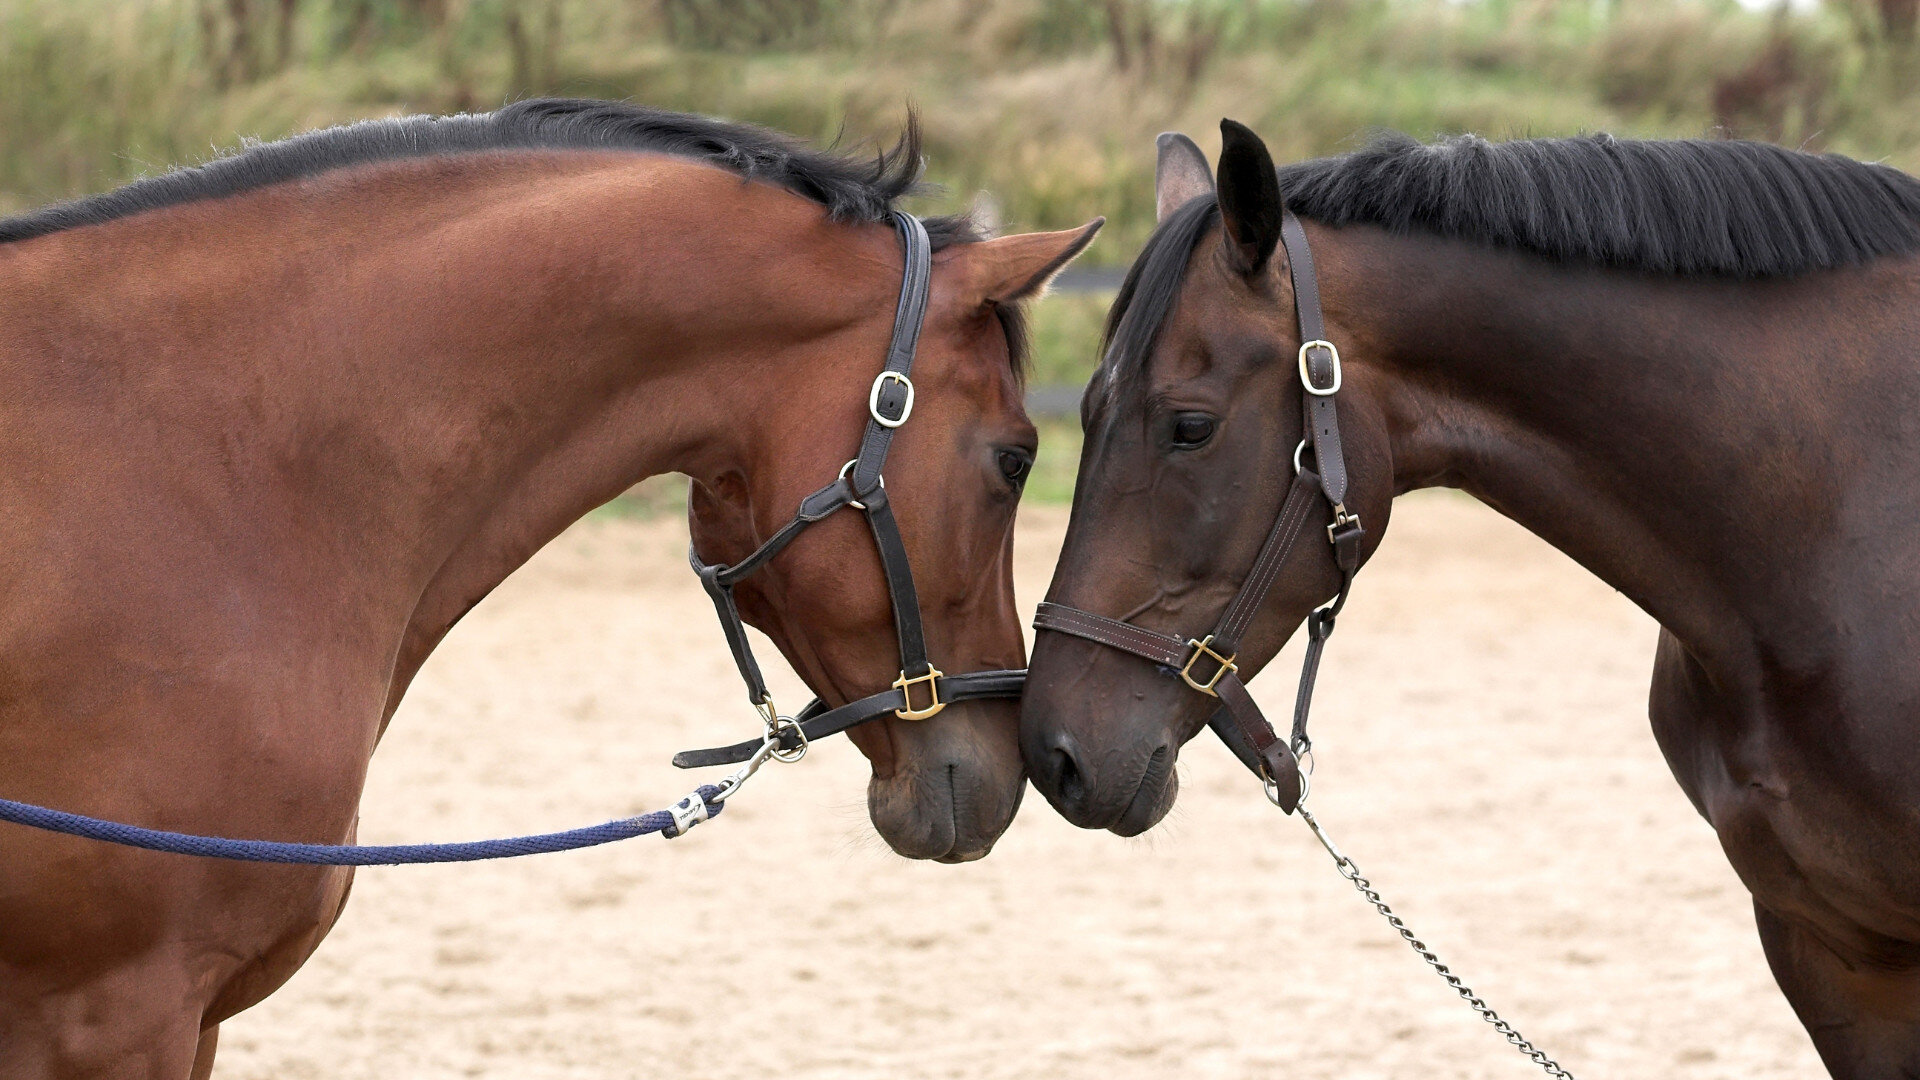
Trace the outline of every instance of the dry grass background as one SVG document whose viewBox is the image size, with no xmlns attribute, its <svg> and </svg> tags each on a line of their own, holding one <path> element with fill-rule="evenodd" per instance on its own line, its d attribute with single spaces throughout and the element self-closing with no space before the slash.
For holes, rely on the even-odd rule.
<svg viewBox="0 0 1920 1080">
<path fill-rule="evenodd" d="M 362 872 L 342 923 L 288 988 L 225 1026 L 219 1076 L 232 1080 L 500 1077 L 1138 1078 L 1522 1078 L 1530 1068 L 1435 980 L 1342 881 L 1302 826 L 1274 811 L 1224 751 L 1202 739 L 1182 754 L 1183 795 L 1170 821 L 1132 842 L 1069 827 L 1034 796 L 991 857 L 959 867 L 906 862 L 883 851 L 864 816 L 865 761 L 842 739 L 758 779 L 726 816 L 687 837 L 507 863 Z M 1819 1075 L 1812 1050 L 1767 975 L 1744 891 L 1657 756 L 1643 713 L 1655 626 L 1622 598 L 1516 527 L 1460 496 L 1428 492 L 1404 498 L 1329 655 L 1315 724 L 1322 754 L 1312 805 L 1398 908 L 1490 1000 L 1580 1076 L 1763 1080 Z M 427 667 L 375 759 L 362 817 L 364 842 L 464 837 L 575 824 L 665 803 L 690 785 L 666 757 L 752 728 L 704 598 L 684 566 L 680 521 L 596 518 L 566 534 L 462 623 Z M 1037 602 L 1059 547 L 1064 510 L 1023 510 L 1017 552 L 1021 602 Z M 1291 695 L 1292 649 L 1255 688 L 1273 710 Z"/>
</svg>

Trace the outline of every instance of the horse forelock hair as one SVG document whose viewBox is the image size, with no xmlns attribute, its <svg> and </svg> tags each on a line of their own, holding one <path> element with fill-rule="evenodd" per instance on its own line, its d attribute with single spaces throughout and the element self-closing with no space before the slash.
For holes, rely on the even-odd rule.
<svg viewBox="0 0 1920 1080">
<path fill-rule="evenodd" d="M 1085 398 L 1090 402 L 1105 400 L 1104 390 L 1116 387 L 1144 368 L 1161 328 L 1176 301 L 1195 247 L 1219 219 L 1218 201 L 1210 195 L 1192 200 L 1160 222 L 1128 271 L 1106 319 L 1101 348 L 1102 359 L 1094 378 L 1098 384 Z"/>
</svg>

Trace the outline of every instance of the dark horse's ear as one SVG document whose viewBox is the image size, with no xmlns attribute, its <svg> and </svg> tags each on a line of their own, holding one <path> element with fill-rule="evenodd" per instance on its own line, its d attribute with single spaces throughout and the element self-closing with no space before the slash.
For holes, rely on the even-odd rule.
<svg viewBox="0 0 1920 1080">
<path fill-rule="evenodd" d="M 1263 141 L 1252 130 L 1228 118 L 1221 122 L 1223 146 L 1218 168 L 1218 196 L 1223 223 L 1223 243 L 1232 265 L 1244 275 L 1251 277 L 1265 268 L 1280 239 L 1283 207 L 1275 167 Z"/>
<path fill-rule="evenodd" d="M 1175 211 L 1194 199 L 1214 193 L 1214 182 L 1211 169 L 1202 151 L 1189 137 L 1176 132 L 1165 132 L 1157 137 L 1156 196 L 1156 221 L 1164 221 Z"/>
</svg>

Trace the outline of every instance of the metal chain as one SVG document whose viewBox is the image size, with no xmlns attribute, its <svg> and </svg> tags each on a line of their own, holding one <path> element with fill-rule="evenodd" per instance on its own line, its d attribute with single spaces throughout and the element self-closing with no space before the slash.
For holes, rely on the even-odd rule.
<svg viewBox="0 0 1920 1080">
<path fill-rule="evenodd" d="M 1398 934 L 1482 1019 L 1491 1025 L 1517 1050 L 1525 1055 L 1556 1080 L 1573 1080 L 1572 1074 L 1535 1046 L 1490 1007 L 1441 961 L 1408 927 L 1360 872 L 1357 865 L 1340 851 L 1307 808 L 1301 805 L 1296 808 L 1300 816 L 1333 859 L 1337 870 L 1381 915 Z"/>
</svg>

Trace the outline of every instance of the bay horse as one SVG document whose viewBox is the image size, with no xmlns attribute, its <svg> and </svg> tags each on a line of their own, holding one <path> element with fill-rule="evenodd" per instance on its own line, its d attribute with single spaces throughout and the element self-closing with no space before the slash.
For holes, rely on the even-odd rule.
<svg viewBox="0 0 1920 1080">
<path fill-rule="evenodd" d="M 1241 587 L 1302 464 L 1304 400 L 1333 400 L 1346 469 L 1344 507 L 1316 497 L 1296 548 L 1277 564 L 1238 650 L 1198 669 L 1210 679 L 1229 661 L 1245 679 L 1269 662 L 1304 617 L 1343 588 L 1339 545 L 1364 524 L 1361 561 L 1381 542 L 1396 494 L 1432 485 L 1461 488 L 1545 539 L 1630 598 L 1661 624 L 1650 699 L 1652 730 L 1674 773 L 1748 888 L 1771 969 L 1832 1074 L 1849 1080 L 1920 1076 L 1920 543 L 1920 182 L 1891 168 L 1736 141 L 1623 141 L 1603 136 L 1490 143 L 1466 136 L 1430 145 L 1391 136 L 1350 155 L 1276 168 L 1254 132 L 1227 121 L 1217 171 L 1185 136 L 1162 136 L 1156 198 L 1161 220 L 1109 313 L 1102 363 L 1082 400 L 1086 441 L 1067 539 L 1047 600 L 1104 617 L 1097 630 L 1038 635 L 1022 710 L 1022 743 L 1036 787 L 1074 824 L 1134 835 L 1160 820 L 1175 799 L 1174 756 L 1222 703 L 1155 665 L 1089 640 L 1123 620 L 1160 640 L 1212 627 Z M 1284 229 L 1298 228 L 1316 266 L 1325 330 L 1302 334 Z"/>
<path fill-rule="evenodd" d="M 486 115 L 375 121 L 305 135 L 0 222 L 0 561 L 0 796 L 177 832 L 322 843 L 349 841 L 368 760 L 415 673 L 455 621 L 555 534 L 646 476 L 688 473 L 692 540 L 704 560 L 743 558 L 858 448 L 901 291 L 903 257 L 891 206 L 918 182 L 917 133 L 872 160 L 838 156 L 750 126 L 603 102 L 526 101 Z M 0 825 L 0 1077 L 206 1077 L 221 1020 L 261 1000 L 304 963 L 342 911 L 351 871 L 185 859 Z M 925 221 L 933 254 L 912 424 L 901 428 L 884 477 L 917 578 L 929 654 L 964 669 L 1020 666 L 1025 648 L 1009 579 L 1013 513 L 1036 443 L 1022 406 L 1023 302 L 1086 245 L 1096 227 L 990 239 L 958 216 Z M 1012 701 L 970 701 L 918 724 L 889 717 L 852 733 L 873 766 L 868 802 L 875 828 L 899 854 L 955 862 L 983 856 L 1012 819 L 1025 783 Z M 893 612 L 872 537 L 848 514 L 823 520 L 738 589 L 739 606 L 830 704 L 882 691 L 895 676 Z"/>
</svg>

